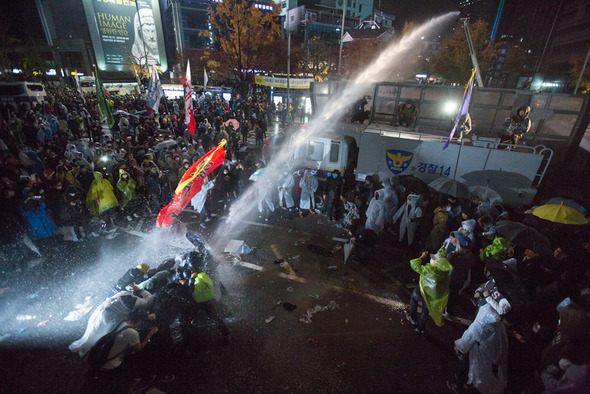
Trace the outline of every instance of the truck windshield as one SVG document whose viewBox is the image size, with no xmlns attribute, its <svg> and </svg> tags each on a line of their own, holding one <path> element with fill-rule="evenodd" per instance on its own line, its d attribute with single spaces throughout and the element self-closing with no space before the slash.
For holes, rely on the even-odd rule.
<svg viewBox="0 0 590 394">
<path fill-rule="evenodd" d="M 324 148 L 324 144 L 323 142 L 315 141 L 311 141 L 309 142 L 308 153 L 308 157 L 306 157 L 310 160 L 317 161 L 322 161 L 323 159 Z"/>
</svg>

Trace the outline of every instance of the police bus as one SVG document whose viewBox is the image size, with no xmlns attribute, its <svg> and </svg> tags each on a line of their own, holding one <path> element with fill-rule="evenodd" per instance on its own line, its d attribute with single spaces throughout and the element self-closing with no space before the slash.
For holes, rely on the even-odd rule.
<svg viewBox="0 0 590 394">
<path fill-rule="evenodd" d="M 36 102 L 40 103 L 48 101 L 48 96 L 42 84 L 30 82 L 0 82 L 0 102 L 11 103 L 17 105 L 20 103 L 26 103 L 30 104 Z"/>
</svg>

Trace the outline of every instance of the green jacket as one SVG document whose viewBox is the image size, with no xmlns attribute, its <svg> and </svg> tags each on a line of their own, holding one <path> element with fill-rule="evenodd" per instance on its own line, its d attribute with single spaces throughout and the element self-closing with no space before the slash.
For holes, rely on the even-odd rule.
<svg viewBox="0 0 590 394">
<path fill-rule="evenodd" d="M 437 326 L 443 326 L 443 320 L 442 316 L 448 301 L 450 277 L 452 266 L 446 258 L 442 257 L 437 260 L 436 265 L 429 263 L 422 265 L 422 259 L 418 258 L 410 260 L 411 268 L 420 275 L 419 283 L 421 294 L 425 301 L 430 315 Z"/>
<path fill-rule="evenodd" d="M 509 250 L 511 247 L 510 243 L 504 238 L 498 237 L 494 239 L 492 244 L 487 246 L 484 250 L 480 252 L 480 258 L 483 262 L 485 258 L 490 258 L 497 261 L 503 261 L 509 258 Z"/>
<path fill-rule="evenodd" d="M 136 183 L 124 169 L 119 169 L 119 179 L 117 183 L 117 187 L 121 194 L 121 207 L 123 208 L 132 200 L 137 198 L 136 187 Z M 123 175 L 129 176 L 127 181 L 122 180 Z"/>
<path fill-rule="evenodd" d="M 193 295 L 194 301 L 198 303 L 202 302 L 206 302 L 210 301 L 213 297 L 214 291 L 214 287 L 213 282 L 208 275 L 202 272 L 197 275 L 194 282 Z"/>
<path fill-rule="evenodd" d="M 442 245 L 447 236 L 448 236 L 447 223 L 449 217 L 447 211 L 440 207 L 437 207 L 434 211 L 433 224 L 434 226 L 427 240 L 427 246 L 433 250 L 438 250 Z"/>
</svg>

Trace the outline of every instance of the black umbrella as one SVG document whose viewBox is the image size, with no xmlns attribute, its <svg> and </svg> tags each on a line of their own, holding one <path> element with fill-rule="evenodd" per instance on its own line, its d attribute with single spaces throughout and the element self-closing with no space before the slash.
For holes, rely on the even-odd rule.
<svg viewBox="0 0 590 394">
<path fill-rule="evenodd" d="M 519 173 L 497 170 L 478 170 L 460 176 L 470 185 L 486 185 L 502 194 L 498 189 L 505 188 L 527 188 L 531 186 L 532 182 L 529 178 Z"/>
<path fill-rule="evenodd" d="M 504 287 L 514 286 L 520 284 L 520 280 L 516 272 L 509 267 L 501 261 L 495 261 L 491 260 L 486 263 L 486 270 L 490 272 L 490 273 L 497 285 L 500 290 Z"/>
<path fill-rule="evenodd" d="M 496 232 L 501 235 L 509 241 L 526 249 L 542 255 L 550 255 L 553 253 L 549 239 L 537 230 L 522 223 L 509 221 L 499 221 L 495 227 Z"/>
<path fill-rule="evenodd" d="M 527 309 L 523 307 L 528 304 L 528 298 L 524 289 L 516 272 L 501 261 L 488 261 L 486 264 L 486 270 L 489 271 L 499 291 L 510 303 L 513 311 L 520 311 Z"/>
<path fill-rule="evenodd" d="M 402 175 L 398 177 L 399 183 L 407 189 L 418 194 L 426 193 L 428 189 L 426 183 L 420 179 L 412 175 Z"/>
<path fill-rule="evenodd" d="M 438 178 L 428 184 L 428 186 L 432 188 L 438 192 L 444 194 L 461 199 L 465 199 L 467 200 L 471 198 L 471 193 L 467 185 L 459 181 L 449 178 Z"/>
</svg>

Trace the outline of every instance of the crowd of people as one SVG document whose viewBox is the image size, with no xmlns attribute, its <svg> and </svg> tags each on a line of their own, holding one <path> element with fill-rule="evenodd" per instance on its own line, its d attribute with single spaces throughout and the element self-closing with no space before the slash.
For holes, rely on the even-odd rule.
<svg viewBox="0 0 590 394">
<path fill-rule="evenodd" d="M 287 215 L 291 218 L 322 213 L 348 230 L 354 245 L 353 261 L 362 264 L 379 264 L 376 253 L 379 244 L 391 244 L 421 257 L 411 260 L 411 268 L 420 275 L 419 285 L 412 294 L 408 319 L 420 334 L 426 329 L 429 315 L 437 326 L 455 315 L 475 319 L 455 345 L 456 353 L 464 359 L 448 386 L 455 391 L 466 390 L 468 384 L 483 392 L 503 392 L 508 385 L 508 351 L 522 358 L 514 387 L 532 392 L 578 392 L 588 384 L 590 365 L 588 328 L 590 307 L 590 239 L 585 227 L 558 225 L 535 218 L 528 209 L 508 210 L 498 201 L 486 201 L 476 194 L 470 202 L 403 184 L 398 176 L 382 180 L 368 175 L 364 182 L 356 182 L 353 169 L 331 172 L 321 184 L 311 170 L 302 171 L 286 166 L 278 180 L 255 181 L 257 208 L 263 221 Z M 70 90 L 51 91 L 49 101 L 35 106 L 0 105 L 0 154 L 2 234 L 2 254 L 13 253 L 22 244 L 36 250 L 35 243 L 54 239 L 58 234 L 73 242 L 101 236 L 114 237 L 116 223 L 155 216 L 172 197 L 177 184 L 188 168 L 208 151 L 226 139 L 226 162 L 208 179 L 190 204 L 200 215 L 201 227 L 207 227 L 211 211 L 224 212 L 247 187 L 255 173 L 269 162 L 278 143 L 266 137 L 270 122 L 290 119 L 284 110 L 277 114 L 262 95 L 227 102 L 200 94 L 195 103 L 196 133 L 192 136 L 185 127 L 182 101 L 162 101 L 158 114 L 145 114 L 145 102 L 140 96 L 115 96 L 110 103 L 117 122 L 110 130 L 101 123 L 95 96 L 82 97 Z M 166 314 L 152 293 L 166 287 L 164 298 L 200 303 L 212 314 L 210 299 L 195 297 L 197 289 L 213 290 L 211 279 L 186 255 L 178 261 L 165 262 L 155 270 L 140 265 L 115 285 L 118 292 L 94 313 L 85 336 L 70 349 L 85 354 L 98 339 L 114 329 L 120 330 L 106 370 L 120 366 L 124 356 L 116 350 L 125 347 L 139 351 L 148 344 L 132 331 L 144 321 Z M 550 239 L 553 255 L 510 242 L 494 228 L 505 219 L 533 226 Z M 461 299 L 473 299 L 474 308 L 462 308 Z M 220 319 L 215 318 L 224 336 L 228 334 Z M 135 286 L 144 278 L 149 289 Z M 169 327 L 169 315 L 161 327 Z M 157 330 L 149 329 L 148 340 Z M 526 108 L 518 116 L 526 117 Z M 254 147 L 248 140 L 254 135 Z"/>
<path fill-rule="evenodd" d="M 247 146 L 247 136 L 254 133 L 258 150 L 270 156 L 270 141 L 266 137 L 269 119 L 275 115 L 261 95 L 245 100 L 238 99 L 227 102 L 202 94 L 196 103 L 197 132 L 191 136 L 184 125 L 183 102 L 176 100 L 162 102 L 159 113 L 148 116 L 145 110 L 145 101 L 138 95 L 112 96 L 110 103 L 116 122 L 111 129 L 101 122 L 95 95 L 87 94 L 83 97 L 69 90 L 50 91 L 50 101 L 25 105 L 1 104 L 0 109 L 0 162 L 3 228 L 3 253 L 10 253 L 9 249 L 23 242 L 31 247 L 55 234 L 61 234 L 66 240 L 77 241 L 90 237 L 113 236 L 114 223 L 157 213 L 170 199 L 179 180 L 190 166 L 223 139 L 228 140 L 226 166 L 218 172 L 225 175 L 230 163 L 237 164 L 237 157 L 242 158 L 240 168 L 232 173 L 232 179 L 220 177 L 218 189 L 227 196 L 235 195 L 236 188 L 245 186 L 239 171 L 254 170 L 255 156 L 239 150 Z"/>
</svg>

